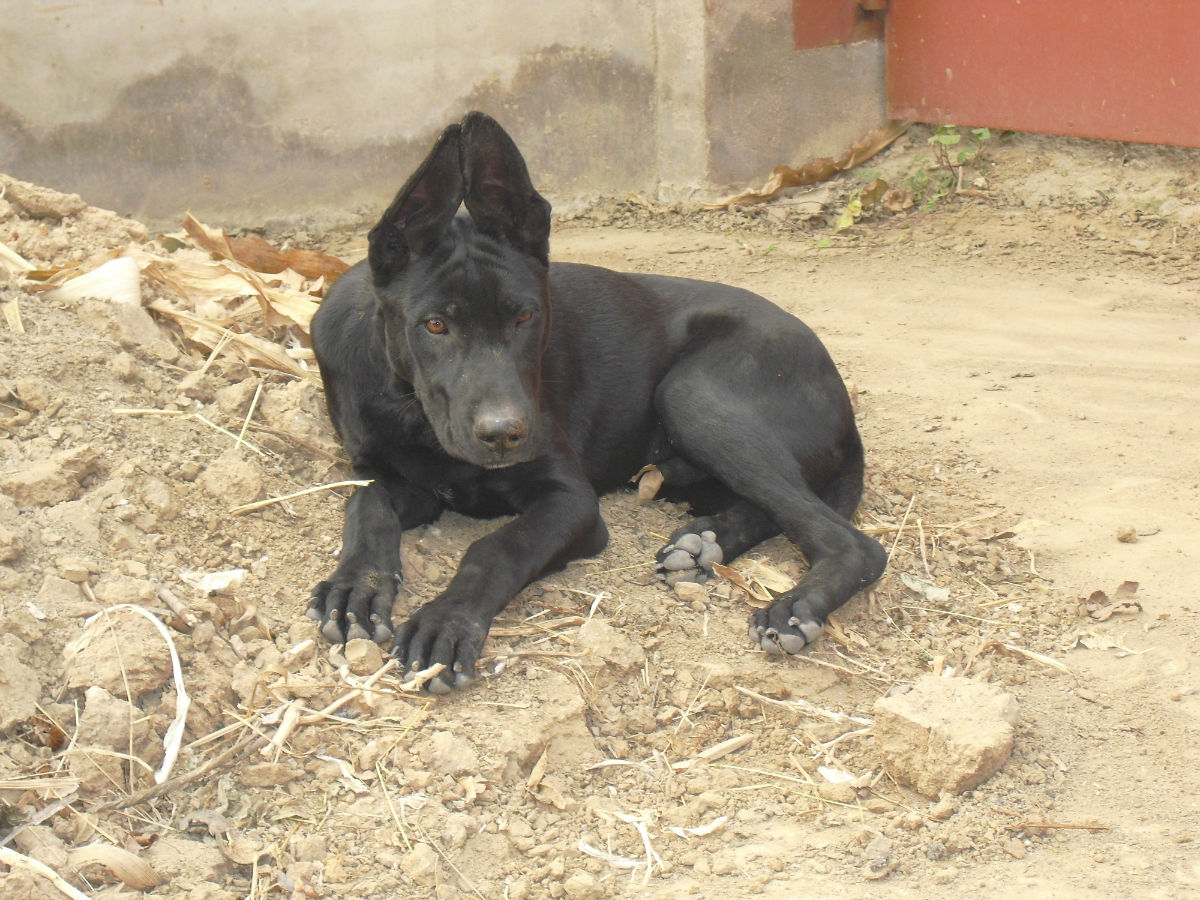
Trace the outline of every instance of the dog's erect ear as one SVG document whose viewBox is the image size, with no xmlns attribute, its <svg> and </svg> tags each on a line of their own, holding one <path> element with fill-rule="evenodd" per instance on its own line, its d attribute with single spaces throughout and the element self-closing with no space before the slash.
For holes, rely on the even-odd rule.
<svg viewBox="0 0 1200 900">
<path fill-rule="evenodd" d="M 461 163 L 461 127 L 456 124 L 445 129 L 429 154 L 401 189 L 390 206 L 369 234 L 369 263 L 375 284 L 381 286 L 388 283 L 414 260 L 423 255 L 439 242 L 462 202 L 464 195 L 464 184 Z"/>
<path fill-rule="evenodd" d="M 538 259 L 544 265 L 548 264 L 551 205 L 534 189 L 523 157 L 512 139 L 495 120 L 481 112 L 470 112 L 462 121 L 463 172 L 465 180 L 465 204 L 478 230 Z"/>
</svg>

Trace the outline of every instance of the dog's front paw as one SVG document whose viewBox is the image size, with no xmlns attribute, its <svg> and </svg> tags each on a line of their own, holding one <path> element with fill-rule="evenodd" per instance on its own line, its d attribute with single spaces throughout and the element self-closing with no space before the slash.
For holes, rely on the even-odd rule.
<svg viewBox="0 0 1200 900">
<path fill-rule="evenodd" d="M 430 693 L 443 694 L 455 688 L 467 686 L 474 678 L 476 664 L 489 630 L 490 621 L 462 604 L 443 597 L 433 601 L 417 610 L 396 634 L 392 651 L 405 671 L 416 672 L 440 663 L 446 668 L 426 684 Z"/>
<path fill-rule="evenodd" d="M 797 655 L 819 638 L 824 631 L 824 622 L 811 609 L 807 601 L 800 599 L 792 599 L 785 595 L 768 608 L 755 611 L 750 618 L 749 637 L 768 653 L 775 655 Z"/>
<path fill-rule="evenodd" d="M 369 639 L 379 643 L 387 641 L 392 635 L 391 610 L 402 580 L 400 574 L 366 570 L 352 575 L 336 573 L 329 579 L 318 584 L 312 591 L 307 612 L 308 617 L 320 622 L 322 634 L 334 644 L 356 639 Z"/>
<path fill-rule="evenodd" d="M 713 564 L 723 562 L 723 552 L 713 531 L 705 530 L 698 533 L 682 530 L 674 535 L 671 541 L 656 554 L 657 570 L 670 586 L 682 581 L 704 583 L 713 573 Z"/>
</svg>

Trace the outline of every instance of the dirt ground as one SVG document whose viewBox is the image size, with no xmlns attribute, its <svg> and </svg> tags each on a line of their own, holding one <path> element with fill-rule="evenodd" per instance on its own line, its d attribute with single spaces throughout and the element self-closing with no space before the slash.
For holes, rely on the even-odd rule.
<svg viewBox="0 0 1200 900">
<path fill-rule="evenodd" d="M 917 128 L 860 170 L 760 207 L 719 211 L 611 200 L 559 218 L 551 247 L 554 258 L 718 280 L 754 289 L 797 314 L 823 337 L 855 392 L 869 463 L 861 523 L 893 552 L 888 574 L 834 617 L 836 626 L 809 655 L 781 661 L 749 648 L 744 594 L 723 582 L 682 598 L 655 581 L 648 561 L 686 511 L 622 494 L 602 501 L 613 538 L 606 552 L 526 590 L 499 620 L 485 652 L 487 678 L 448 699 L 404 692 L 383 660 L 371 645 L 330 650 L 303 615 L 308 589 L 334 566 L 344 491 L 315 493 L 235 517 L 231 506 L 345 478 L 316 381 L 256 369 L 223 352 L 209 365 L 164 322 L 149 333 L 101 300 L 51 301 L 7 275 L 0 302 L 17 300 L 25 332 L 0 331 L 0 845 L 42 862 L 91 896 L 294 897 L 1025 897 L 1200 897 L 1200 668 L 1194 651 L 1200 584 L 1193 558 L 1200 539 L 1200 152 L 1021 135 L 993 135 L 954 196 L 938 197 L 927 129 Z M 1004 690 L 1020 705 L 1013 754 L 997 775 L 959 796 L 925 797 L 889 777 L 870 725 L 877 700 L 929 672 L 952 670 Z M 41 268 L 151 239 L 137 225 L 93 210 L 39 214 L 9 197 L 0 200 L 0 240 Z M 469 541 L 493 526 L 450 516 L 405 536 L 406 581 L 397 615 L 437 595 Z M 169 624 L 191 705 L 172 782 L 153 788 L 179 694 L 164 639 L 136 612 L 95 613 L 120 603 L 144 607 Z M 365 233 L 329 233 L 301 221 L 265 236 L 358 259 Z M 910 209 L 870 207 L 851 225 L 846 206 L 876 177 L 917 194 Z M 747 571 L 797 576 L 800 557 L 778 538 L 750 554 Z M 56 896 L 42 878 L 0 859 L 0 896 Z M 242 581 L 211 595 L 194 586 L 195 575 L 243 568 Z M 706 759 L 701 752 L 737 737 L 736 750 Z"/>
</svg>

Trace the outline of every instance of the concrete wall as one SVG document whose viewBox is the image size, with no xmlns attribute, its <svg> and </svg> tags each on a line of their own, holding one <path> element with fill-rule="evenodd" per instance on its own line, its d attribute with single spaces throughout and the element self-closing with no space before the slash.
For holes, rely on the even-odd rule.
<svg viewBox="0 0 1200 900">
<path fill-rule="evenodd" d="M 187 209 L 216 224 L 250 224 L 271 217 L 381 209 L 443 126 L 473 107 L 489 111 L 509 129 L 526 155 L 536 182 L 558 204 L 589 196 L 637 191 L 667 199 L 760 181 L 775 164 L 837 153 L 884 119 L 882 42 L 797 53 L 792 49 L 790 0 L 347 0 L 118 0 L 72 5 L 30 0 L 0 0 L 0 171 L 58 188 L 153 223 L 169 224 Z"/>
</svg>

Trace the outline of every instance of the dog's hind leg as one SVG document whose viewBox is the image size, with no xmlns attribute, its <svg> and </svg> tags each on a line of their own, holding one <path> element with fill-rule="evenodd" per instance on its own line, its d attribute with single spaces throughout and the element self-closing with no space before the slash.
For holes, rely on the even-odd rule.
<svg viewBox="0 0 1200 900">
<path fill-rule="evenodd" d="M 782 531 L 807 558 L 811 569 L 795 587 L 779 596 L 770 608 L 756 612 L 750 624 L 750 636 L 769 652 L 797 653 L 819 636 L 829 615 L 882 574 L 887 558 L 882 546 L 853 527 L 848 518 L 861 490 L 861 446 L 850 419 L 848 434 L 843 412 L 822 397 L 805 409 L 794 398 L 760 397 L 748 402 L 719 377 L 708 375 L 715 367 L 705 365 L 682 367 L 660 386 L 658 408 L 675 448 L 695 466 L 718 477 L 740 500 L 723 513 L 691 523 L 688 530 L 708 525 L 728 561 L 762 539 Z M 792 415 L 782 422 L 777 410 L 790 407 Z M 823 496 L 841 508 L 830 508 Z"/>
</svg>

